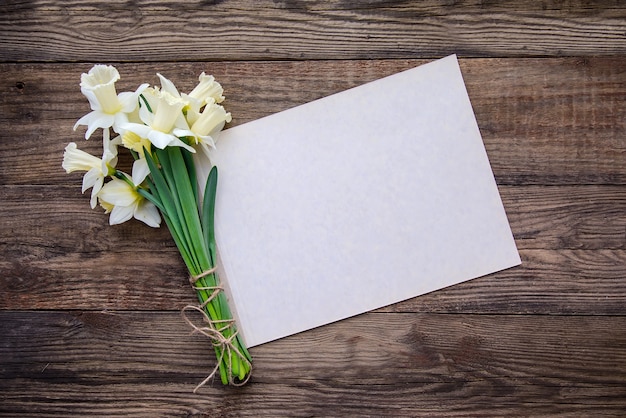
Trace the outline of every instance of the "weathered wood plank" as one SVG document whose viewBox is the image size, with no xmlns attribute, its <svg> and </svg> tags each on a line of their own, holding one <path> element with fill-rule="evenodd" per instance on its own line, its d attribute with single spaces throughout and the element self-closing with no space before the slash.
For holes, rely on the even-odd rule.
<svg viewBox="0 0 626 418">
<path fill-rule="evenodd" d="M 153 229 L 135 220 L 120 226 L 108 227 L 108 217 L 99 206 L 92 210 L 89 206 L 89 190 L 84 195 L 80 193 L 80 175 L 71 177 L 75 185 L 41 186 L 0 186 L 0 219 L 5 227 L 0 233 L 0 243 L 17 247 L 29 247 L 32 252 L 16 251 L 8 254 L 19 262 L 33 258 L 63 256 L 70 252 L 82 253 L 84 258 L 104 252 L 146 251 L 167 251 L 171 246 L 166 228 Z M 626 249 L 626 220 L 624 214 L 626 203 L 626 187 L 619 186 L 500 186 L 499 188 L 518 247 L 522 249 Z"/>
<path fill-rule="evenodd" d="M 499 184 L 626 184 L 626 57 L 605 58 L 521 59 L 481 59 L 461 60 L 462 70 L 495 175 Z M 60 168 L 63 149 L 67 142 L 75 141 L 88 152 L 101 153 L 99 140 L 84 142 L 82 138 L 83 128 L 76 132 L 71 131 L 75 121 L 89 110 L 86 99 L 81 95 L 78 86 L 81 74 L 90 68 L 91 64 L 20 64 L 0 66 L 3 76 L 0 80 L 0 121 L 5 127 L 0 133 L 0 184 L 68 184 L 69 179 Z M 120 90 L 129 90 L 144 82 L 157 83 L 155 72 L 161 72 L 172 79 L 182 91 L 191 90 L 200 71 L 213 72 L 225 87 L 227 99 L 225 105 L 233 115 L 232 126 L 277 112 L 427 62 L 422 60 L 385 60 L 381 61 L 362 61 L 206 63 L 165 63 L 141 65 L 130 64 L 118 65 L 123 77 L 119 84 Z"/>
<path fill-rule="evenodd" d="M 626 249 L 626 186 L 498 186 L 518 248 L 527 249 Z"/>
<path fill-rule="evenodd" d="M 141 251 L 152 252 L 173 250 L 166 227 L 155 229 L 135 220 L 120 226 L 108 226 L 108 217 L 99 206 L 92 210 L 89 205 L 90 191 L 80 194 L 81 175 L 68 176 L 68 182 L 73 184 L 50 186 L 0 186 L 0 222 L 6 227 L 0 230 L 0 243 L 18 249 L 7 254 L 19 262 L 35 259 L 64 256 L 72 252 L 79 253 L 86 258 L 108 252 L 120 252 Z M 626 249 L 626 186 L 587 186 L 500 186 L 499 190 L 519 249 Z M 21 247 L 27 248 L 28 252 L 22 252 Z"/>
<path fill-rule="evenodd" d="M 0 312 L 0 370 L 1 414 L 16 416 L 118 415 L 165 416 L 205 413 L 214 416 L 297 416 L 344 415 L 461 416 L 552 415 L 602 416 L 619 415 L 626 407 L 626 317 L 604 317 L 504 316 L 370 313 L 251 349 L 256 366 L 251 382 L 242 389 L 224 388 L 218 383 L 202 388 L 197 396 L 190 392 L 214 364 L 209 343 L 190 333 L 176 313 L 74 312 Z"/>
<path fill-rule="evenodd" d="M 193 293 L 188 286 L 184 266 L 166 228 L 152 229 L 134 220 L 111 228 L 103 212 L 89 209 L 88 196 L 82 196 L 77 186 L 0 186 L 0 254 L 0 309 L 177 309 L 193 301 Z M 390 307 L 386 310 L 433 312 L 556 313 L 622 314 L 626 305 L 626 216 L 626 189 L 622 186 L 568 186 L 564 187 L 518 186 L 501 186 L 501 192 L 523 261 L 522 266 Z"/>
<path fill-rule="evenodd" d="M 384 308 L 382 311 L 415 312 L 491 313 L 514 314 L 520 313 L 602 315 L 624 314 L 626 303 L 626 282 L 623 277 L 626 263 L 626 250 L 521 250 L 522 265 Z M 103 253 L 93 260 L 75 253 L 49 260 L 32 260 L 21 264 L 14 261 L 0 261 L 0 309 L 120 309 L 143 310 L 161 309 L 176 310 L 194 301 L 194 295 L 188 284 L 185 270 L 175 250 L 156 254 L 140 250 L 111 253 Z"/>
<path fill-rule="evenodd" d="M 52 2 L 52 0 L 3 4 L 0 8 L 0 62 L 21 61 L 142 61 L 296 59 L 342 59 L 434 57 L 456 52 L 466 57 L 511 56 L 616 55 L 626 52 L 626 8 L 621 1 L 523 2 L 491 2 L 469 1 L 448 3 L 436 0 L 412 2 L 280 1 L 171 1 L 167 2 L 145 1 L 132 2 L 132 8 L 124 1 L 105 2 L 73 1 Z"/>
<path fill-rule="evenodd" d="M 462 0 L 451 3 L 444 1 L 425 0 L 417 4 L 403 4 L 397 1 L 356 1 L 318 0 L 292 1 L 286 0 L 271 3 L 278 9 L 298 9 L 312 12 L 327 10 L 363 11 L 368 10 L 374 11 L 379 9 L 386 10 L 395 9 L 409 11 L 420 11 L 426 14 L 441 14 L 446 11 L 455 10 L 474 10 L 478 9 L 500 11 L 521 10 L 538 12 L 543 11 L 559 11 L 564 15 L 571 14 L 577 16 L 612 16 L 619 10 L 625 10 L 625 5 L 619 0 L 569 0 L 565 2 L 558 0 L 545 0 L 539 3 L 533 0 L 503 0 L 496 3 L 487 3 L 482 0 Z M 128 2 L 124 0 L 111 0 L 104 4 L 91 0 L 38 0 L 34 1 L 22 2 L 15 1 L 11 4 L 3 4 L 0 10 L 27 11 L 34 9 L 44 11 L 60 11 L 64 9 L 69 9 L 73 11 L 90 10 L 100 10 L 107 11 L 128 9 Z M 231 0 L 213 1 L 191 0 L 183 3 L 176 0 L 136 0 L 132 3 L 134 8 L 143 12 L 166 11 L 173 13 L 185 8 L 189 10 L 202 9 L 211 6 L 219 6 L 223 9 L 229 7 L 235 11 L 249 8 L 254 10 L 254 4 L 261 6 L 264 2 L 238 1 Z"/>
</svg>

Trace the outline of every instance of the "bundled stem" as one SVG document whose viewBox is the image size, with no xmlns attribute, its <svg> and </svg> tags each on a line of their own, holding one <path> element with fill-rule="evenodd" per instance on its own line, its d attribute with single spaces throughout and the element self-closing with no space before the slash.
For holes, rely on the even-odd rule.
<svg viewBox="0 0 626 418">
<path fill-rule="evenodd" d="M 182 311 L 186 319 L 196 331 L 208 336 L 212 340 L 218 362 L 216 368 L 196 389 L 212 378 L 218 370 L 223 384 L 241 385 L 247 381 L 251 372 L 251 357 L 239 334 L 216 270 L 217 259 L 214 229 L 214 214 L 217 179 L 217 167 L 212 168 L 207 181 L 202 205 L 198 204 L 199 198 L 193 161 L 189 152 L 179 147 L 170 147 L 163 149 L 143 150 L 151 175 L 147 180 L 150 191 L 142 190 L 142 195 L 154 203 L 160 210 L 190 274 L 192 285 L 197 293 L 200 306 L 187 308 Z M 185 314 L 189 309 L 201 312 L 205 323 L 203 327 L 195 326 Z"/>
<path fill-rule="evenodd" d="M 172 82 L 159 74 L 161 89 L 143 84 L 134 92 L 117 93 L 115 85 L 121 74 L 113 66 L 95 65 L 89 72 L 81 75 L 81 90 L 88 98 L 93 111 L 78 120 L 74 128 L 80 125 L 87 125 L 86 139 L 98 128 L 103 128 L 103 155 L 101 159 L 78 149 L 75 143 L 69 143 L 65 150 L 62 166 L 69 173 L 75 171 L 88 171 L 83 180 L 83 189 L 92 188 L 92 209 L 98 200 L 110 215 L 110 224 L 115 225 L 134 217 L 153 227 L 161 225 L 161 218 L 154 207 L 158 208 L 175 242 L 191 276 L 191 282 L 201 305 L 183 308 L 183 317 L 199 332 L 211 338 L 218 359 L 216 367 L 200 387 L 219 371 L 223 384 L 244 384 L 251 374 L 251 358 L 239 334 L 216 270 L 217 258 L 214 231 L 214 216 L 217 175 L 216 167 L 211 170 L 202 202 L 196 175 L 193 154 L 197 148 L 206 152 L 214 145 L 214 137 L 232 118 L 219 103 L 224 100 L 222 86 L 211 77 L 202 72 L 198 84 L 188 95 L 180 94 Z M 132 177 L 115 168 L 119 144 L 125 145 L 135 160 Z M 205 326 L 193 325 L 186 313 L 189 309 L 201 312 Z M 110 135 L 111 129 L 120 135 L 111 141 Z M 147 164 L 150 175 L 145 178 Z M 111 181 L 104 183 L 109 176 Z"/>
</svg>

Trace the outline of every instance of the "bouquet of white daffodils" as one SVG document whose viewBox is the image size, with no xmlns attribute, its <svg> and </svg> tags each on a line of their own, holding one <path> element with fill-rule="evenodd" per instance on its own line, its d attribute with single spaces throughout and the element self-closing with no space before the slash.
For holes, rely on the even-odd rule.
<svg viewBox="0 0 626 418">
<path fill-rule="evenodd" d="M 221 105 L 223 89 L 213 78 L 202 73 L 199 78 L 199 84 L 188 94 L 180 93 L 171 81 L 159 74 L 161 88 L 143 84 L 134 92 L 117 93 L 115 84 L 120 78 L 119 72 L 113 66 L 97 65 L 81 77 L 80 89 L 87 98 L 92 111 L 78 120 L 74 129 L 81 125 L 87 126 L 85 140 L 98 129 L 102 129 L 103 147 L 102 159 L 78 149 L 75 143 L 69 143 L 65 149 L 62 166 L 67 172 L 86 171 L 82 184 L 82 192 L 91 188 L 91 208 L 95 208 L 98 203 L 110 216 L 110 224 L 119 224 L 134 217 L 152 227 L 158 227 L 163 218 L 189 271 L 191 284 L 197 293 L 200 305 L 183 308 L 183 315 L 194 328 L 211 339 L 217 356 L 217 367 L 196 389 L 211 379 L 218 371 L 224 384 L 240 385 L 246 383 L 251 373 L 251 358 L 238 332 L 217 274 L 217 258 L 214 231 L 214 214 L 217 178 L 217 167 L 212 167 L 208 176 L 197 171 L 206 164 L 198 163 L 202 158 L 207 159 L 211 148 L 215 146 L 214 137 L 232 117 Z M 127 148 L 133 158 L 132 174 L 128 174 L 116 168 L 119 147 Z M 195 326 L 184 313 L 190 309 L 201 312 L 204 318 L 203 326 Z M 116 136 L 111 140 L 111 130 Z"/>
</svg>

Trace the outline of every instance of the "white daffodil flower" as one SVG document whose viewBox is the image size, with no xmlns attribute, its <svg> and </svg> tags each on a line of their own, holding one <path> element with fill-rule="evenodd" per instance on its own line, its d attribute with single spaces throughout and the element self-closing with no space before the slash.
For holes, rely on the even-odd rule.
<svg viewBox="0 0 626 418">
<path fill-rule="evenodd" d="M 161 89 L 184 101 L 185 105 L 183 108 L 183 112 L 186 116 L 188 124 L 192 125 L 200 115 L 202 107 L 210 103 L 221 103 L 224 99 L 222 86 L 217 82 L 213 76 L 208 76 L 203 72 L 199 77 L 199 83 L 189 94 L 181 93 L 170 80 L 158 73 L 157 74 L 161 83 Z"/>
<path fill-rule="evenodd" d="M 103 140 L 103 156 L 101 159 L 77 148 L 77 146 L 73 141 L 66 146 L 63 158 L 62 167 L 69 173 L 76 171 L 86 171 L 82 184 L 82 192 L 84 193 L 87 189 L 92 188 L 90 204 L 92 209 L 97 205 L 97 195 L 103 186 L 105 178 L 115 172 L 115 166 L 117 162 L 117 152 L 116 141 L 110 141 L 106 136 Z"/>
<path fill-rule="evenodd" d="M 191 127 L 190 130 L 199 136 L 210 136 L 222 130 L 225 124 L 226 123 L 232 120 L 230 113 L 226 112 L 223 106 L 218 105 L 213 102 L 209 102 L 205 107 L 203 111 Z"/>
<path fill-rule="evenodd" d="M 109 223 L 112 225 L 120 224 L 134 217 L 152 227 L 160 227 L 161 218 L 157 208 L 137 192 L 135 187 L 131 186 L 128 182 L 117 178 L 114 178 L 103 186 L 98 195 L 101 206 L 105 209 L 105 213 L 110 213 Z"/>
<path fill-rule="evenodd" d="M 220 103 L 224 100 L 223 89 L 220 84 L 216 82 L 213 76 L 208 76 L 203 72 L 199 77 L 199 84 L 187 95 L 182 95 L 200 104 L 199 106 L 192 106 L 188 108 L 186 115 L 188 123 L 191 126 L 197 121 L 201 114 L 202 107 L 206 105 L 211 105 L 216 103 Z"/>
<path fill-rule="evenodd" d="M 148 139 L 150 143 L 158 148 L 163 149 L 167 146 L 177 146 L 182 147 L 191 152 L 196 152 L 193 148 L 181 141 L 176 135 L 175 129 L 188 129 L 182 110 L 186 103 L 180 97 L 176 97 L 166 91 L 159 91 L 151 88 L 147 95 L 147 99 L 150 105 L 150 110 L 145 107 L 141 108 L 139 114 L 143 124 L 135 123 L 126 123 L 120 126 L 122 130 L 132 132 L 142 138 Z"/>
<path fill-rule="evenodd" d="M 134 151 L 137 153 L 138 157 L 133 163 L 132 172 L 132 180 L 134 184 L 141 184 L 150 172 L 148 164 L 145 158 L 144 149 L 150 149 L 151 144 L 149 140 L 141 137 L 130 131 L 126 131 L 122 136 L 121 142 L 125 147 Z"/>
<path fill-rule="evenodd" d="M 121 79 L 116 67 L 104 65 L 95 65 L 89 72 L 81 74 L 81 91 L 89 101 L 92 111 L 78 120 L 74 126 L 75 131 L 79 125 L 87 125 L 85 139 L 89 138 L 96 129 L 101 128 L 105 129 L 111 127 L 118 133 L 121 125 L 128 122 L 127 114 L 133 112 L 138 104 L 138 96 L 148 87 L 147 83 L 142 85 L 134 92 L 128 92 L 116 93 L 115 82 Z"/>
<path fill-rule="evenodd" d="M 218 83 L 212 75 L 206 75 L 203 71 L 199 77 L 199 84 L 187 95 L 193 98 L 199 100 L 204 103 L 208 103 L 212 100 L 216 103 L 221 103 L 224 99 L 222 86 Z"/>
<path fill-rule="evenodd" d="M 161 91 L 167 92 L 173 96 L 182 100 L 185 103 L 185 107 L 190 105 L 190 98 L 186 95 L 179 92 L 174 83 L 159 73 L 157 73 L 161 84 Z M 201 106 L 201 102 L 199 100 L 196 106 Z M 197 99 L 193 99 L 194 101 Z"/>
<path fill-rule="evenodd" d="M 215 148 L 215 137 L 223 128 L 226 123 L 232 121 L 231 114 L 226 112 L 222 106 L 216 104 L 211 100 L 204 108 L 202 112 L 188 130 L 175 130 L 176 135 L 181 136 L 189 137 L 194 139 L 196 145 L 200 145 L 204 152 L 208 155 L 210 148 Z"/>
<path fill-rule="evenodd" d="M 161 85 L 161 91 L 166 92 L 170 94 L 174 97 L 181 100 L 184 104 L 182 111 L 185 116 L 188 123 L 189 124 L 193 122 L 193 117 L 199 114 L 201 108 L 204 104 L 203 101 L 189 96 L 189 95 L 179 92 L 174 83 L 162 75 L 157 72 L 157 76 L 159 77 Z"/>
</svg>

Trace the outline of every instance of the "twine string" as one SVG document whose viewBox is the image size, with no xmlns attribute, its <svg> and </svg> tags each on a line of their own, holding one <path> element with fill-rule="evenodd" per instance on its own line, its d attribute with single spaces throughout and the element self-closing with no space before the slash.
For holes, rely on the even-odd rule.
<svg viewBox="0 0 626 418">
<path fill-rule="evenodd" d="M 190 275 L 189 280 L 192 286 L 195 287 L 196 282 L 202 278 L 210 275 L 216 272 L 217 270 L 217 266 L 215 266 L 210 269 L 206 270 L 203 272 L 197 275 Z"/>
<path fill-rule="evenodd" d="M 212 286 L 196 286 L 196 283 L 202 278 L 211 275 L 218 269 L 215 265 L 214 267 L 203 272 L 195 276 L 190 276 L 189 280 L 195 291 L 204 290 L 210 292 L 208 298 L 199 305 L 188 305 L 183 308 L 181 312 L 183 318 L 188 325 L 193 329 L 192 334 L 199 333 L 209 338 L 213 346 L 219 350 L 220 354 L 217 360 L 217 364 L 208 376 L 193 390 L 194 394 L 200 388 L 213 379 L 219 370 L 220 365 L 226 355 L 229 361 L 227 363 L 228 367 L 227 374 L 229 384 L 236 386 L 242 386 L 247 382 L 250 377 L 251 373 L 248 373 L 244 381 L 236 382 L 232 372 L 232 358 L 233 354 L 237 356 L 251 368 L 251 364 L 249 361 L 233 343 L 238 335 L 238 329 L 235 328 L 235 319 L 226 319 L 216 320 L 211 318 L 205 310 L 206 306 L 217 297 L 225 289 L 219 284 Z M 186 312 L 195 311 L 201 313 L 204 325 L 198 325 L 191 320 Z M 230 329 L 233 330 L 229 337 L 224 337 L 224 332 Z"/>
</svg>

